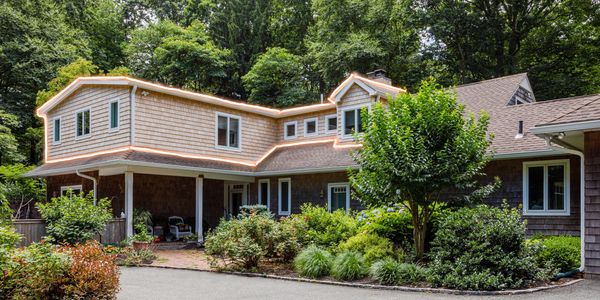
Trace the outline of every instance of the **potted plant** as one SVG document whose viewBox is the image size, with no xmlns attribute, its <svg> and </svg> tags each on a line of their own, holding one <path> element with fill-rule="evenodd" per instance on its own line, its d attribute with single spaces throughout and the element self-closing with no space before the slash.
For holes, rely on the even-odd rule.
<svg viewBox="0 0 600 300">
<path fill-rule="evenodd" d="M 143 223 L 138 223 L 134 226 L 135 228 L 136 234 L 133 235 L 131 239 L 134 250 L 147 249 L 148 249 L 150 245 L 154 239 L 152 235 L 150 235 L 146 226 L 148 226 Z"/>
</svg>

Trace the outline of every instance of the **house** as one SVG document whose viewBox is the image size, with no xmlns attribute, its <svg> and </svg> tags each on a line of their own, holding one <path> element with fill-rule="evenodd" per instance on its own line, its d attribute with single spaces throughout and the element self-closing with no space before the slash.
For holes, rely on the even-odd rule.
<svg viewBox="0 0 600 300">
<path fill-rule="evenodd" d="M 346 171 L 356 166 L 351 156 L 352 151 L 360 146 L 350 133 L 361 128 L 360 110 L 406 91 L 391 85 L 384 72 L 376 71 L 364 76 L 353 74 L 340 84 L 322 103 L 285 109 L 275 109 L 188 91 L 127 77 L 80 77 L 38 109 L 37 114 L 45 120 L 45 163 L 27 175 L 47 178 L 47 198 L 57 196 L 69 189 L 94 192 L 97 196 L 110 198 L 115 216 L 125 214 L 127 236 L 133 233 L 131 216 L 134 207 L 146 208 L 157 217 L 180 216 L 191 222 L 199 233 L 208 227 L 215 226 L 221 217 L 237 214 L 240 204 L 265 204 L 276 215 L 282 216 L 299 211 L 302 203 L 326 204 L 332 209 L 360 208 L 360 204 L 351 198 Z M 530 233 L 584 235 L 586 272 L 589 276 L 600 275 L 600 156 L 600 136 L 599 127 L 600 95 L 587 96 L 537 102 L 526 73 L 456 87 L 457 100 L 472 112 L 487 111 L 491 116 L 490 131 L 495 136 L 492 146 L 494 157 L 485 170 L 488 176 L 483 182 L 498 175 L 504 184 L 489 201 L 498 205 L 504 198 L 513 206 L 522 205 Z"/>
</svg>

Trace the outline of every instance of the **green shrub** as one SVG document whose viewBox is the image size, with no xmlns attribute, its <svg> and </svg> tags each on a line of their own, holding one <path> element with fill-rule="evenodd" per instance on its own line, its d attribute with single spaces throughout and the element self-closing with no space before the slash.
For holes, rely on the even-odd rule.
<svg viewBox="0 0 600 300">
<path fill-rule="evenodd" d="M 314 244 L 334 250 L 340 242 L 344 241 L 356 234 L 357 228 L 356 220 L 351 216 L 347 214 L 342 210 L 338 210 L 330 213 L 326 208 L 312 205 L 307 203 L 302 205 L 300 214 L 292 215 L 292 218 L 298 218 L 306 223 L 306 231 L 301 242 L 305 245 Z"/>
<path fill-rule="evenodd" d="M 130 249 L 123 253 L 121 258 L 119 264 L 127 266 L 138 266 L 144 264 L 151 264 L 157 257 L 152 250 L 148 249 L 140 249 L 136 250 Z"/>
<path fill-rule="evenodd" d="M 274 253 L 273 257 L 281 258 L 284 262 L 289 262 L 298 254 L 302 247 L 300 240 L 306 231 L 304 226 L 304 222 L 299 221 L 299 219 L 290 218 L 288 217 L 280 220 L 276 225 L 269 238 L 271 246 L 275 249 L 269 249 Z"/>
<path fill-rule="evenodd" d="M 219 261 L 225 267 L 230 267 L 248 269 L 256 268 L 261 258 L 265 257 L 278 258 L 289 261 L 296 255 L 300 248 L 300 244 L 298 240 L 299 233 L 296 229 L 296 226 L 290 221 L 277 222 L 267 214 L 258 214 L 254 213 L 229 220 L 221 220 L 220 224 L 212 231 L 207 234 L 205 245 L 206 253 L 211 256 L 211 261 L 214 266 L 218 266 Z"/>
<path fill-rule="evenodd" d="M 580 265 L 581 246 L 579 237 L 573 236 L 548 236 L 538 240 L 541 244 L 541 249 L 537 255 L 537 260 L 540 265 L 548 264 L 553 268 L 561 272 L 566 272 L 578 268 Z"/>
<path fill-rule="evenodd" d="M 3 269 L 4 275 L 3 280 L 0 280 L 0 294 L 9 296 L 6 298 L 21 299 L 49 299 L 52 297 L 59 298 L 63 293 L 62 287 L 67 279 L 66 275 L 68 271 L 70 263 L 68 255 L 56 252 L 54 247 L 48 244 L 33 244 L 26 248 L 20 249 L 14 252 L 11 258 L 11 262 Z"/>
<path fill-rule="evenodd" d="M 110 206 L 110 201 L 106 198 L 98 200 L 96 205 L 94 205 L 93 195 L 91 192 L 86 196 L 82 194 L 53 198 L 49 203 L 38 203 L 37 207 L 46 223 L 46 229 L 48 236 L 48 240 L 55 243 L 61 243 L 75 244 L 84 242 L 93 239 L 94 235 L 103 231 L 108 221 L 112 218 L 112 214 Z"/>
<path fill-rule="evenodd" d="M 497 208 L 484 205 L 480 205 L 473 208 L 462 208 L 452 212 L 448 212 L 441 218 L 430 255 L 432 259 L 429 279 L 433 286 L 444 286 L 450 288 L 474 290 L 492 290 L 523 287 L 535 280 L 546 279 L 547 274 L 536 265 L 534 249 L 525 243 L 525 224 L 517 209 Z"/>
<path fill-rule="evenodd" d="M 368 269 L 364 259 L 360 253 L 353 251 L 344 251 L 337 255 L 334 262 L 331 272 L 333 277 L 339 280 L 345 280 L 349 281 L 359 279 L 364 277 L 368 273 Z"/>
<path fill-rule="evenodd" d="M 384 237 L 399 245 L 411 244 L 413 240 L 413 233 L 411 217 L 410 213 L 396 205 L 397 206 L 375 208 L 370 210 L 364 210 L 357 216 L 358 224 L 360 231 L 364 231 Z"/>
<path fill-rule="evenodd" d="M 314 245 L 310 245 L 298 254 L 298 255 L 294 260 L 294 266 L 296 271 L 302 276 L 313 278 L 317 278 L 329 275 L 331 271 L 333 260 L 332 255 L 326 250 L 320 248 Z"/>
<path fill-rule="evenodd" d="M 426 269 L 418 265 L 410 263 L 403 263 L 398 266 L 399 268 L 399 283 L 402 284 L 418 283 L 419 282 L 425 281 L 428 273 Z"/>
<path fill-rule="evenodd" d="M 362 254 L 367 264 L 370 265 L 374 262 L 381 259 L 394 256 L 394 250 L 392 242 L 386 238 L 377 235 L 372 233 L 359 233 L 339 245 L 338 248 L 341 251 L 356 251 Z M 402 259 L 402 254 L 400 254 L 400 255 Z"/>
<path fill-rule="evenodd" d="M 372 278 L 381 284 L 388 285 L 397 285 L 400 281 L 400 267 L 401 263 L 396 260 L 389 257 L 382 260 L 375 262 L 371 267 L 370 273 Z"/>
</svg>

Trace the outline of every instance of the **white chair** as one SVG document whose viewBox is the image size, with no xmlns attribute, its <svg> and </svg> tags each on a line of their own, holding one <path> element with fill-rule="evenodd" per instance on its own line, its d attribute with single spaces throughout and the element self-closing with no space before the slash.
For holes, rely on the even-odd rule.
<svg viewBox="0 0 600 300">
<path fill-rule="evenodd" d="M 192 230 L 190 225 L 185 224 L 183 218 L 178 216 L 172 216 L 168 218 L 169 227 L 170 229 L 170 233 L 175 236 L 175 239 L 178 240 L 182 238 L 183 237 L 192 235 Z"/>
</svg>

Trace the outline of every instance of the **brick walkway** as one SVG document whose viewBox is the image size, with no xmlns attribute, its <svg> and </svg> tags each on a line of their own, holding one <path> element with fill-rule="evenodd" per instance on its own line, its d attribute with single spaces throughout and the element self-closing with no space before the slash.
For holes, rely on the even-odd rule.
<svg viewBox="0 0 600 300">
<path fill-rule="evenodd" d="M 210 270 L 209 264 L 203 250 L 197 249 L 181 249 L 177 250 L 156 250 L 153 252 L 157 255 L 157 259 L 151 265 L 157 266 L 161 266 L 181 268 L 190 268 L 202 270 Z"/>
</svg>

